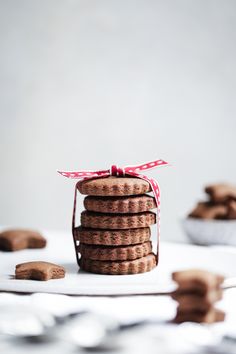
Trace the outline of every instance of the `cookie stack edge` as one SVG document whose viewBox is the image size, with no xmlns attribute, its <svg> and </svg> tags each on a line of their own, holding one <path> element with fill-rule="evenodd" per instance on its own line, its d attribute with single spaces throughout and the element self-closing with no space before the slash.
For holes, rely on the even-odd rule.
<svg viewBox="0 0 236 354">
<path fill-rule="evenodd" d="M 109 177 L 82 181 L 78 184 L 78 188 L 81 193 L 87 195 L 84 200 L 85 211 L 81 212 L 81 226 L 74 228 L 74 239 L 78 242 L 77 251 L 80 255 L 79 262 L 80 268 L 86 271 L 95 273 L 117 275 L 142 273 L 152 270 L 156 265 L 156 255 L 152 252 L 151 233 L 150 226 L 156 223 L 156 214 L 152 211 L 156 206 L 155 199 L 146 193 L 150 192 L 151 188 L 148 182 L 137 178 L 129 177 Z"/>
</svg>

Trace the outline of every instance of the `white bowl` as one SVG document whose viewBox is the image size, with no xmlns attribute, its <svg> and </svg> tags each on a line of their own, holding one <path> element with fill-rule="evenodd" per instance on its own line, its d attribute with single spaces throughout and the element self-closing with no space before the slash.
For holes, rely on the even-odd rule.
<svg viewBox="0 0 236 354">
<path fill-rule="evenodd" d="M 190 240 L 194 243 L 200 245 L 211 245 L 215 244 L 222 245 L 231 245 L 236 246 L 236 220 L 208 220 L 193 218 L 190 217 L 183 220 L 182 223 L 183 228 Z"/>
</svg>

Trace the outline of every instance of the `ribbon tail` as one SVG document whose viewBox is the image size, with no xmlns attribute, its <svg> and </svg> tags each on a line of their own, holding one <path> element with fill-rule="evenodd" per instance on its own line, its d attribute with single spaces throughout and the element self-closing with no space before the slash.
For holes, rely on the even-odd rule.
<svg viewBox="0 0 236 354">
<path fill-rule="evenodd" d="M 78 181 L 75 186 L 74 199 L 73 206 L 72 223 L 72 232 L 74 244 L 74 248 L 76 253 L 76 258 L 78 266 L 79 264 L 79 258 L 77 250 L 77 242 L 75 230 L 75 222 L 76 214 L 77 198 L 77 191 Z"/>
<path fill-rule="evenodd" d="M 169 163 L 161 159 L 160 159 L 158 160 L 157 160 L 145 163 L 139 165 L 135 165 L 125 166 L 124 169 L 126 173 L 132 172 L 136 173 L 140 171 L 141 172 L 146 171 L 144 170 L 149 170 L 157 168 L 164 166 L 168 166 L 169 164 Z"/>
<path fill-rule="evenodd" d="M 70 178 L 73 179 L 93 178 L 101 177 L 105 177 L 110 175 L 110 170 L 91 171 L 60 171 L 58 170 L 57 172 L 64 177 Z"/>
</svg>

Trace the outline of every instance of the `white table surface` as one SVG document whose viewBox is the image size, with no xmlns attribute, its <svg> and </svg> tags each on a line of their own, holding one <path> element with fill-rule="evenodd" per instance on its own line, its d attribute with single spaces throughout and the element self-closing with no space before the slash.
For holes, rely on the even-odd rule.
<svg viewBox="0 0 236 354">
<path fill-rule="evenodd" d="M 55 232 L 45 232 L 48 242 L 48 247 L 43 250 L 27 250 L 10 253 L 0 253 L 0 290 L 5 291 L 0 294 L 0 305 L 9 304 L 29 304 L 33 306 L 41 307 L 55 314 L 84 309 L 97 313 L 108 314 L 123 323 L 141 319 L 166 320 L 170 319 L 175 315 L 176 303 L 166 296 L 135 296 L 111 297 L 103 296 L 97 297 L 84 295 L 130 294 L 134 292 L 167 291 L 174 287 L 170 279 L 171 271 L 195 267 L 219 272 L 228 277 L 236 277 L 236 249 L 228 246 L 206 247 L 200 247 L 187 244 L 161 243 L 160 265 L 152 272 L 134 276 L 106 276 L 90 274 L 78 271 L 75 259 L 73 246 L 70 234 Z M 185 353 L 195 346 L 194 340 L 200 343 L 203 339 L 217 341 L 218 333 L 226 333 L 236 327 L 236 289 L 230 289 L 225 292 L 224 300 L 219 303 L 219 307 L 226 311 L 226 319 L 224 323 L 206 327 L 192 324 L 187 324 L 179 326 L 167 325 L 154 325 L 141 329 L 137 329 L 127 334 L 123 334 L 120 340 L 122 347 L 118 352 L 123 353 L 141 353 L 148 348 L 149 353 L 156 352 L 156 348 L 161 345 L 162 353 Z M 13 279 L 15 264 L 31 260 L 44 260 L 54 262 L 65 266 L 67 273 L 66 278 L 62 280 L 52 280 L 48 282 L 22 281 Z M 62 340 L 55 342 L 37 345 L 31 345 L 7 339 L 0 336 L 0 353 L 24 353 L 27 349 L 34 353 L 40 353 L 46 350 L 49 353 L 75 353 L 75 348 Z M 32 295 L 25 295 L 13 294 L 8 291 L 28 292 L 36 292 Z M 171 342 L 165 338 L 167 333 L 175 342 L 181 337 L 178 344 L 170 346 Z M 81 296 L 70 296 L 61 294 L 72 294 Z"/>
<path fill-rule="evenodd" d="M 178 244 L 161 242 L 159 261 L 159 265 L 153 270 L 144 274 L 115 276 L 103 275 L 88 273 L 79 270 L 75 260 L 75 255 L 72 240 L 70 233 L 44 232 L 48 242 L 47 247 L 43 249 L 33 250 L 23 250 L 15 252 L 0 252 L 0 291 L 35 292 L 44 292 L 77 295 L 107 295 L 126 294 L 168 291 L 172 289 L 174 285 L 171 280 L 171 272 L 182 269 L 189 268 L 200 268 L 215 271 L 223 274 L 228 277 L 236 277 L 236 260 L 234 248 L 230 247 L 214 247 L 214 248 L 195 246 L 188 244 Z M 42 282 L 31 280 L 18 280 L 14 279 L 15 265 L 23 262 L 40 260 L 52 262 L 64 266 L 66 270 L 66 275 L 64 279 L 52 280 L 46 282 Z M 154 243 L 153 249 L 157 248 Z"/>
</svg>

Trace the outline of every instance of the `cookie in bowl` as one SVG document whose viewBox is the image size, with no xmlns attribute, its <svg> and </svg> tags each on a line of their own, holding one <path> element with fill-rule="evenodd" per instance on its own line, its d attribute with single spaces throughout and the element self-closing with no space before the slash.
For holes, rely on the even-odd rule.
<svg viewBox="0 0 236 354">
<path fill-rule="evenodd" d="M 198 202 L 191 212 L 188 214 L 187 218 L 183 220 L 182 225 L 185 232 L 189 238 L 193 243 L 202 245 L 223 244 L 236 246 L 236 186 L 228 184 L 214 184 L 205 187 L 206 196 L 206 200 Z"/>
</svg>

